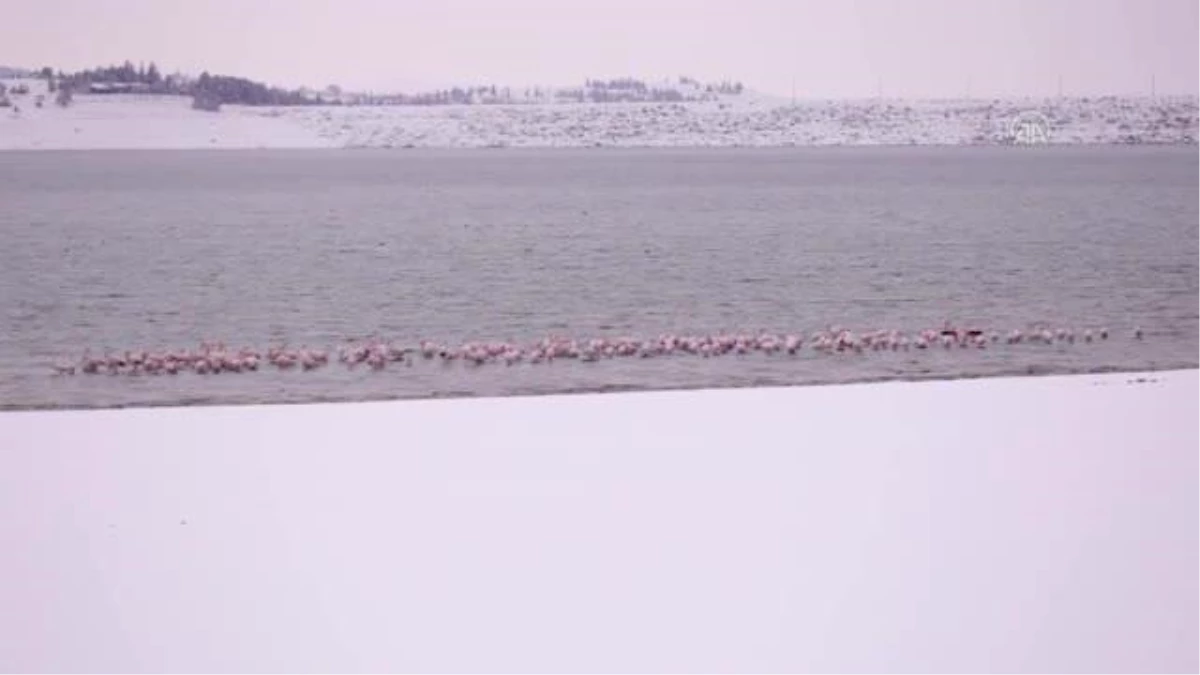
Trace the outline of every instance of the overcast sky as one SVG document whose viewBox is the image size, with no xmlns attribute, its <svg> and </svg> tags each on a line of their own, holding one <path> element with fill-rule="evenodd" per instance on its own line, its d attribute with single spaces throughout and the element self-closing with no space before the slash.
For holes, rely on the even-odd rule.
<svg viewBox="0 0 1200 675">
<path fill-rule="evenodd" d="M 1153 76 L 1159 93 L 1198 93 L 1198 4 L 1196 0 L 700 0 L 150 0 L 3 0 L 0 64 L 74 69 L 129 60 L 157 61 L 165 71 L 230 73 L 290 86 L 338 83 L 350 88 L 411 88 L 457 84 L 575 84 L 588 77 L 635 76 L 652 79 L 689 74 L 704 80 L 737 79 L 758 90 L 788 96 L 794 83 L 800 97 L 874 96 L 880 87 L 886 96 L 977 96 L 1057 93 L 1080 94 L 1149 92 Z"/>
</svg>

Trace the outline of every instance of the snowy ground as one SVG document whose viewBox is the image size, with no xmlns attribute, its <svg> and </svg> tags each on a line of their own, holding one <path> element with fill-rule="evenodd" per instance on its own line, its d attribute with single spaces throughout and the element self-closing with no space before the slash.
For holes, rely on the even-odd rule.
<svg viewBox="0 0 1200 675">
<path fill-rule="evenodd" d="M 1046 142 L 1064 144 L 1156 143 L 1194 143 L 1197 136 L 1197 108 L 1196 99 L 1111 99 L 1100 100 L 918 101 L 847 101 L 787 103 L 754 100 L 677 104 L 634 104 L 584 105 L 300 108 L 268 112 L 296 121 L 336 146 L 355 147 L 606 147 L 900 145 L 966 145 L 1010 143 L 1012 138 L 1010 123 L 1020 115 L 1035 110 L 1046 122 Z"/>
<path fill-rule="evenodd" d="M 34 105 L 34 97 L 44 89 L 44 81 L 27 81 L 33 92 L 13 99 L 20 109 L 0 109 L 0 149 L 408 147 L 598 147 L 881 145 L 949 145 L 1010 143 L 1013 119 L 1035 110 L 1045 120 L 1048 143 L 1195 143 L 1198 136 L 1197 98 L 1133 98 L 1123 97 L 1008 100 L 880 101 L 791 101 L 748 95 L 711 102 L 647 104 L 540 104 L 516 105 L 260 108 L 226 105 L 218 114 L 192 110 L 189 99 L 179 97 L 79 94 L 70 108 L 55 107 L 52 95 L 41 109 Z"/>
<path fill-rule="evenodd" d="M 793 388 L 283 406 L 0 413 L 0 670 L 207 671 L 327 670 L 508 671 L 1196 671 L 1198 667 L 1198 371 Z"/>
<path fill-rule="evenodd" d="M 32 90 L 29 95 L 11 98 L 16 108 L 0 109 L 0 150 L 69 149 L 182 149 L 205 148 L 297 148 L 324 147 L 330 145 L 300 125 L 256 113 L 247 115 L 245 110 L 231 109 L 216 114 L 193 110 L 190 98 L 167 96 L 129 95 L 107 96 L 77 94 L 73 104 L 65 109 L 55 105 L 53 94 L 48 94 L 42 107 L 36 107 L 35 98 L 44 88 L 44 81 L 27 81 Z"/>
</svg>

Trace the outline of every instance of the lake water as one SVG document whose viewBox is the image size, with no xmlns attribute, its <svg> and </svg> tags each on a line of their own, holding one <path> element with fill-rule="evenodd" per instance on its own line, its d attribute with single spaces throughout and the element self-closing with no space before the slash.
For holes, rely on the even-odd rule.
<svg viewBox="0 0 1200 675">
<path fill-rule="evenodd" d="M 774 150 L 306 151 L 0 152 L 0 408 L 267 402 L 837 382 L 858 380 L 1195 367 L 1198 361 L 1198 154 L 1195 147 L 1062 147 L 1056 148 L 847 148 Z M 54 376 L 55 360 L 94 351 L 195 346 L 204 337 L 262 349 L 277 343 L 333 347 L 347 338 L 534 341 L 550 333 L 578 337 L 771 330 L 808 332 L 834 324 L 857 330 L 938 328 L 946 320 L 1005 332 L 1035 324 L 1112 330 L 1106 342 L 830 355 L 805 349 L 795 356 L 676 357 L 474 367 L 422 361 L 377 372 L 334 365 L 311 372 L 274 370 L 215 376 Z"/>
</svg>

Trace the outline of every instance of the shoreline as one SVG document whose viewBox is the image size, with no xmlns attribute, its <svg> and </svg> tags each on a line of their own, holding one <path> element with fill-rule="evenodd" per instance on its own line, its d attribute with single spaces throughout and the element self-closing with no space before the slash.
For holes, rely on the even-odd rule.
<svg viewBox="0 0 1200 675">
<path fill-rule="evenodd" d="M 112 404 L 63 406 L 59 407 L 15 404 L 0 404 L 0 413 L 112 411 L 136 409 L 241 408 L 261 406 L 295 406 L 345 404 L 504 399 L 540 399 L 563 396 L 568 397 L 598 395 L 687 392 L 732 391 L 751 389 L 782 390 L 866 385 L 995 380 L 1113 375 L 1143 376 L 1167 373 L 1184 373 L 1200 370 L 1200 364 L 1188 363 L 1139 368 L 1103 367 L 1085 370 L 1049 369 L 1034 372 L 1031 366 L 1024 372 L 1009 372 L 951 375 L 934 374 L 897 377 L 884 376 L 842 380 L 817 380 L 793 383 L 764 384 L 688 385 L 648 387 L 616 385 L 594 389 L 575 389 L 481 394 L 450 392 L 425 395 L 400 395 L 388 397 L 350 398 L 331 397 L 294 400 L 260 401 L 207 401 L 170 402 L 152 401 Z M 217 375 L 196 377 L 222 377 Z"/>
<path fill-rule="evenodd" d="M 572 399 L 608 396 L 670 394 L 686 395 L 759 390 L 763 392 L 790 392 L 794 390 L 831 389 L 850 387 L 915 386 L 922 384 L 949 384 L 979 382 L 1014 382 L 1056 380 L 1078 380 L 1089 377 L 1104 378 L 1106 385 L 1123 377 L 1129 379 L 1123 384 L 1140 384 L 1177 374 L 1200 376 L 1200 365 L 1166 365 L 1161 368 L 1143 368 L 1131 370 L 1116 368 L 1080 371 L 1054 370 L 1038 372 L 948 376 L 938 375 L 903 377 L 870 377 L 857 380 L 819 381 L 790 384 L 740 384 L 651 387 L 616 386 L 592 389 L 567 389 L 550 392 L 518 392 L 507 394 L 478 394 L 450 393 L 423 395 L 401 395 L 361 399 L 329 398 L 265 401 L 150 401 L 111 405 L 45 406 L 0 405 L 0 419 L 7 414 L 116 412 L 136 411 L 197 410 L 246 410 L 250 408 L 301 408 L 315 406 L 400 405 L 423 402 L 542 401 L 553 399 Z"/>
<path fill-rule="evenodd" d="M 0 147 L 0 155 L 103 152 L 114 153 L 206 152 L 219 154 L 252 151 L 310 153 L 316 152 L 402 154 L 438 154 L 575 152 L 584 154 L 629 151 L 696 152 L 746 151 L 781 152 L 883 150 L 959 150 L 968 151 L 984 149 L 1019 152 L 1106 148 L 1151 149 L 1171 148 L 1184 149 L 1200 149 L 1200 140 L 1183 142 L 1147 142 L 1131 143 L 1114 141 L 1108 142 L 1052 142 L 1029 145 L 1006 143 L 931 143 L 917 144 L 895 143 L 859 143 L 744 145 L 701 144 L 681 145 L 532 145 L 508 146 L 415 146 L 397 147 L 375 146 L 279 146 L 258 145 L 206 147 Z"/>
</svg>

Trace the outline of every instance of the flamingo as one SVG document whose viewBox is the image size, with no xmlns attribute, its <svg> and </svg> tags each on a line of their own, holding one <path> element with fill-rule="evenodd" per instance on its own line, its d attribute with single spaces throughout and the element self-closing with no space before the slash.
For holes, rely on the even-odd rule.
<svg viewBox="0 0 1200 675">
<path fill-rule="evenodd" d="M 820 354 L 925 350 L 940 344 L 946 351 L 955 347 L 985 349 L 991 344 L 1041 343 L 1045 345 L 1087 343 L 1108 339 L 1108 328 L 1080 330 L 1036 324 L 1026 330 L 1016 329 L 1006 332 L 956 327 L 947 319 L 940 330 L 924 328 L 910 336 L 897 329 L 879 328 L 858 333 L 835 325 L 810 333 L 773 333 L 762 328 L 751 331 L 688 335 L 668 332 L 644 339 L 629 337 L 578 339 L 556 334 L 546 335 L 527 348 L 510 341 L 469 341 L 453 348 L 423 338 L 414 349 L 376 337 L 349 339 L 333 349 L 338 359 L 350 369 L 361 363 L 380 371 L 389 362 L 403 362 L 408 368 L 414 364 L 410 354 L 427 360 L 437 358 L 447 367 L 460 360 L 473 366 L 553 363 L 554 359 L 573 359 L 591 363 L 602 359 L 623 358 L 649 359 L 683 354 L 705 358 L 760 353 L 797 355 L 809 336 L 809 346 Z M 107 373 L 127 376 L 174 374 L 186 369 L 201 374 L 244 373 L 256 371 L 263 356 L 251 347 L 228 348 L 222 340 L 204 339 L 193 352 L 187 348 L 173 351 L 167 348 L 108 351 L 96 358 L 88 348 L 77 363 L 61 360 L 53 364 L 54 375 Z M 291 349 L 284 345 L 270 345 L 265 353 L 266 362 L 283 371 L 298 365 L 308 372 L 329 362 L 329 353 L 322 349 Z M 1141 328 L 1135 326 L 1133 336 L 1139 340 L 1145 337 Z"/>
</svg>

